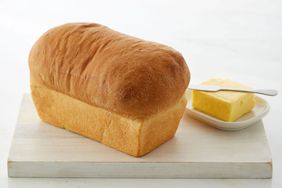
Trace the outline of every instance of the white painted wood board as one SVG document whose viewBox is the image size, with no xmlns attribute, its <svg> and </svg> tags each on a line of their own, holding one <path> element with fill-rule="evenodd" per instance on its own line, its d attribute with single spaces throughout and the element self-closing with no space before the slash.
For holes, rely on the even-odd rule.
<svg viewBox="0 0 282 188">
<path fill-rule="evenodd" d="M 120 152 L 99 143 L 63 129 L 48 125 L 40 120 L 31 99 L 30 95 L 25 95 L 22 102 L 8 160 L 8 173 L 10 177 L 78 177 L 133 178 L 272 178 L 272 163 L 270 151 L 264 129 L 264 126 L 262 121 L 256 123 L 256 125 L 244 130 L 236 132 L 225 132 L 208 126 L 198 121 L 191 118 L 185 113 L 175 137 L 155 150 L 141 158 L 136 158 Z"/>
</svg>

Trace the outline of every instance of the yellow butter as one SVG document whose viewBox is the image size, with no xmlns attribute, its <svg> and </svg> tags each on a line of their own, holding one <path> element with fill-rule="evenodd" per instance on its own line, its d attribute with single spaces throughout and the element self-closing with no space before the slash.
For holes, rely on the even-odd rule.
<svg viewBox="0 0 282 188">
<path fill-rule="evenodd" d="M 251 111 L 255 105 L 255 99 L 254 94 L 249 93 L 237 92 L 226 91 L 212 92 L 205 92 L 193 90 L 192 93 L 192 104 L 193 108 L 197 110 L 217 118 L 226 121 L 235 121 L 243 115 Z M 248 88 L 248 87 L 233 81 L 224 79 L 220 79 L 211 79 L 201 84 L 206 85 L 212 85 L 228 87 L 239 88 Z"/>
</svg>

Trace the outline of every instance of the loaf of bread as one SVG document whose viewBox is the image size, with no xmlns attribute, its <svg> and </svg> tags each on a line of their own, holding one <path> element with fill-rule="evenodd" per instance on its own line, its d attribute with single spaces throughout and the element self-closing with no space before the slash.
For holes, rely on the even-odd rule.
<svg viewBox="0 0 282 188">
<path fill-rule="evenodd" d="M 185 90 L 189 84 L 190 74 L 184 59 L 180 53 L 170 47 L 156 43 L 143 40 L 117 32 L 103 25 L 92 23 L 70 23 L 51 29 L 41 36 L 32 48 L 29 57 L 30 81 L 32 97 L 38 113 L 42 120 L 55 126 L 63 128 L 95 140 L 121 151 L 134 156 L 141 156 L 151 151 L 174 136 L 177 128 L 186 106 Z"/>
</svg>

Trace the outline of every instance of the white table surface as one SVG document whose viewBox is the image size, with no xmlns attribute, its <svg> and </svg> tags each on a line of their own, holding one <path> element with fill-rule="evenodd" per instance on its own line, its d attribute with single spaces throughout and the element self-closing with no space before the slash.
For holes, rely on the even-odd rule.
<svg viewBox="0 0 282 188">
<path fill-rule="evenodd" d="M 50 1 L 10 1 L 2 0 L 0 4 L 0 62 L 1 66 L 0 73 L 0 102 L 1 106 L 0 111 L 0 187 L 20 188 L 47 187 L 132 187 L 236 187 L 282 187 L 282 117 L 282 66 L 282 1 L 276 0 L 270 1 L 264 0 L 230 0 L 166 1 L 157 0 L 153 2 L 148 0 L 130 1 L 121 0 L 117 1 Z M 185 56 L 192 73 L 192 83 L 197 83 L 211 77 L 224 77 L 236 80 L 260 88 L 275 88 L 280 91 L 280 95 L 276 97 L 265 97 L 271 105 L 271 110 L 268 116 L 264 118 L 265 128 L 272 152 L 274 169 L 273 174 L 273 179 L 259 180 L 234 180 L 220 179 L 214 180 L 192 179 L 182 179 L 178 180 L 168 179 L 16 179 L 8 178 L 6 162 L 22 95 L 29 90 L 29 81 L 27 61 L 29 51 L 32 45 L 39 36 L 50 27 L 67 22 L 80 22 L 78 21 L 98 22 L 120 31 L 146 39 L 167 44 L 179 50 Z"/>
</svg>

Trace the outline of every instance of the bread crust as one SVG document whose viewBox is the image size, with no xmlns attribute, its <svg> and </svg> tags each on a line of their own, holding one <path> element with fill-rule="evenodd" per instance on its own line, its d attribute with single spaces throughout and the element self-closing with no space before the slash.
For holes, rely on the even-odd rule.
<svg viewBox="0 0 282 188">
<path fill-rule="evenodd" d="M 159 113 L 143 119 L 133 119 L 122 116 L 92 105 L 87 104 L 80 100 L 75 99 L 66 95 L 43 86 L 32 86 L 31 89 L 32 93 L 32 97 L 41 120 L 51 125 L 68 130 L 92 139 L 123 152 L 136 157 L 142 156 L 150 152 L 173 137 L 179 125 L 180 120 L 186 107 L 186 97 L 184 96 L 173 106 Z"/>
<path fill-rule="evenodd" d="M 143 118 L 154 114 L 164 110 L 177 103 L 183 95 L 190 79 L 190 73 L 184 59 L 180 53 L 170 47 L 160 44 L 143 40 L 120 33 L 100 24 L 90 23 L 71 23 L 56 27 L 48 31 L 39 38 L 32 48 L 29 57 L 29 62 L 31 85 L 41 85 L 70 96 L 87 103 L 107 110 L 115 113 L 134 118 Z"/>
</svg>

